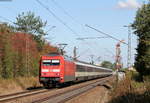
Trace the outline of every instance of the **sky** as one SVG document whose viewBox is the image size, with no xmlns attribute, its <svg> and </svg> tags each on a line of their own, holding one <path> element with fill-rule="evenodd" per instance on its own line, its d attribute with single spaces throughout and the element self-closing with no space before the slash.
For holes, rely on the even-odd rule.
<svg viewBox="0 0 150 103">
<path fill-rule="evenodd" d="M 91 60 L 91 55 L 94 55 L 93 60 L 96 62 L 107 60 L 108 61 L 115 62 L 115 45 L 119 42 L 110 38 L 93 39 L 79 40 L 76 38 L 93 37 L 106 37 L 106 36 L 95 31 L 85 26 L 85 24 L 89 25 L 97 29 L 109 34 L 114 37 L 120 40 L 125 40 L 125 42 L 128 42 L 128 29 L 123 25 L 128 25 L 134 22 L 136 14 L 136 12 L 146 0 L 39 0 L 42 4 L 46 6 L 47 9 L 43 8 L 36 0 L 0 0 L 0 22 L 8 22 L 10 23 L 16 21 L 16 16 L 21 13 L 30 11 L 34 12 L 36 16 L 40 16 L 43 21 L 47 21 L 47 26 L 43 30 L 48 31 L 52 26 L 56 26 L 48 32 L 48 35 L 44 38 L 53 45 L 57 45 L 61 43 L 69 44 L 65 48 L 65 50 L 69 56 L 73 56 L 73 49 L 75 45 L 77 48 L 77 55 L 79 56 L 79 60 L 90 62 Z M 131 53 L 132 51 L 131 59 L 132 57 L 131 63 L 134 64 L 134 59 L 136 52 L 137 39 L 136 35 L 134 35 L 132 30 L 132 41 L 131 48 L 132 46 Z M 122 61 L 125 68 L 127 65 L 127 45 L 121 43 L 121 51 Z"/>
</svg>

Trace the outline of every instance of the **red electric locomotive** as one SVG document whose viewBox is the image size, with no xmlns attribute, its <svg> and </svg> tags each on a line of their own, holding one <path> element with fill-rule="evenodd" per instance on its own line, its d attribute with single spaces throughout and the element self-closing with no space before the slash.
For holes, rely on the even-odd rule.
<svg viewBox="0 0 150 103">
<path fill-rule="evenodd" d="M 103 68 L 98 66 L 86 63 L 74 61 L 70 58 L 66 57 L 68 56 L 63 56 L 59 54 L 55 53 L 50 53 L 52 54 L 48 54 L 41 57 L 40 64 L 40 73 L 39 77 L 40 83 L 42 83 L 45 87 L 49 87 L 58 85 L 70 82 L 73 82 L 86 80 L 93 79 L 106 76 L 112 75 L 112 70 L 107 68 Z"/>
<path fill-rule="evenodd" d="M 49 87 L 54 86 L 58 84 L 64 83 L 72 81 L 76 80 L 75 79 L 75 64 L 72 60 L 56 53 L 52 53 L 41 57 L 40 68 L 40 83 L 42 83 L 45 87 Z"/>
</svg>

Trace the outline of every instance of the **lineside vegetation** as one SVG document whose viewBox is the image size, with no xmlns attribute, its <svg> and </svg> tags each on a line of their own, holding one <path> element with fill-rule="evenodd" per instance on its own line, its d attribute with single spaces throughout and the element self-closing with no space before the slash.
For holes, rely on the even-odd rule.
<svg viewBox="0 0 150 103">
<path fill-rule="evenodd" d="M 136 69 L 139 73 L 142 78 L 142 79 L 146 79 L 146 80 L 150 78 L 150 1 L 148 4 L 144 4 L 141 8 L 138 9 L 135 19 L 134 23 L 132 25 L 134 32 L 137 35 L 138 39 L 138 46 L 136 50 L 137 50 L 137 52 L 135 60 L 135 67 Z"/>
<path fill-rule="evenodd" d="M 39 63 L 40 56 L 47 53 L 52 52 L 57 52 L 58 50 L 58 48 L 51 45 L 42 38 L 46 35 L 43 28 L 46 26 L 46 22 L 43 22 L 40 18 L 35 16 L 34 13 L 29 12 L 25 13 L 22 13 L 17 16 L 15 25 L 11 26 L 7 23 L 4 23 L 0 24 L 0 78 L 6 78 L 4 79 L 20 77 L 32 76 L 36 76 L 38 75 Z"/>
</svg>

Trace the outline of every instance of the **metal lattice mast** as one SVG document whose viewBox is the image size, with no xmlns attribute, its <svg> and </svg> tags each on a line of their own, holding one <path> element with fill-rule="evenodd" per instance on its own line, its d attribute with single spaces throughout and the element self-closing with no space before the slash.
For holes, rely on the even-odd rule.
<svg viewBox="0 0 150 103">
<path fill-rule="evenodd" d="M 131 66 L 131 29 L 129 25 L 128 27 L 128 68 L 132 67 Z"/>
<path fill-rule="evenodd" d="M 128 53 L 127 62 L 127 68 L 129 69 L 131 66 L 131 25 L 125 26 L 127 25 L 123 26 L 128 28 L 128 50 L 127 55 Z"/>
</svg>

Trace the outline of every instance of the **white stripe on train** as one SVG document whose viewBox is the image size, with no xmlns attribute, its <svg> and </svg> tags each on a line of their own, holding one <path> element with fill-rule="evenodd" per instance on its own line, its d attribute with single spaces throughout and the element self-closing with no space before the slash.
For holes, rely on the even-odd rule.
<svg viewBox="0 0 150 103">
<path fill-rule="evenodd" d="M 89 67 L 100 69 L 111 71 L 113 70 L 106 68 L 104 68 L 99 66 L 87 64 L 82 63 L 78 62 L 75 62 L 76 65 L 88 66 Z"/>
</svg>

